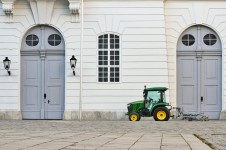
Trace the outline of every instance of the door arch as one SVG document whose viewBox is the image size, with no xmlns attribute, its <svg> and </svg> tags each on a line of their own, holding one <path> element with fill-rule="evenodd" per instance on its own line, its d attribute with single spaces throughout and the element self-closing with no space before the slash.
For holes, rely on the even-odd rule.
<svg viewBox="0 0 226 150">
<path fill-rule="evenodd" d="M 209 28 L 201 25 L 197 25 L 189 28 L 183 32 L 179 38 L 177 45 L 177 106 L 182 107 L 184 112 L 193 113 L 203 113 L 211 119 L 219 119 L 222 106 L 222 66 L 222 49 L 220 39 L 216 32 Z"/>
<path fill-rule="evenodd" d="M 23 119 L 63 119 L 64 108 L 65 100 L 64 101 L 65 94 L 64 89 L 65 85 L 65 46 L 63 36 L 55 29 L 51 27 L 47 26 L 36 26 L 28 31 L 25 35 L 22 41 L 21 52 L 21 103 L 22 115 Z"/>
</svg>

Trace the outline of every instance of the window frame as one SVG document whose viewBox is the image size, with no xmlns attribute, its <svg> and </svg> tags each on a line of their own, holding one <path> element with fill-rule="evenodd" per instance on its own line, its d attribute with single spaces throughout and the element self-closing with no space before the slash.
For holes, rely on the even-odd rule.
<svg viewBox="0 0 226 150">
<path fill-rule="evenodd" d="M 48 37 L 47 41 L 50 46 L 55 47 L 59 46 L 62 42 L 62 38 L 59 34 L 53 33 L 55 34 L 50 34 Z M 56 36 L 59 36 L 60 40 L 56 40 Z M 52 36 L 55 38 L 52 40 L 50 40 L 51 35 Z M 51 42 L 55 43 L 52 45 L 49 43 Z M 56 45 L 56 42 L 58 42 L 60 43 Z"/>
<path fill-rule="evenodd" d="M 207 46 L 214 46 L 218 41 L 217 36 L 215 34 L 211 33 L 208 33 L 204 35 L 202 41 L 203 39 L 203 43 Z M 211 34 L 212 35 L 216 38 L 214 39 L 210 38 Z M 214 45 L 213 43 L 212 45 L 212 41 L 215 41 Z M 208 38 L 204 38 L 207 36 L 208 36 Z M 207 40 L 209 44 L 206 43 Z"/>
<path fill-rule="evenodd" d="M 25 44 L 29 47 L 35 47 L 39 45 L 40 41 L 40 40 L 37 34 L 31 33 L 32 34 L 28 34 L 25 39 Z M 33 44 L 34 44 L 35 40 L 33 40 L 34 36 L 37 37 L 37 43 L 38 44 L 34 45 Z M 27 45 L 29 44 L 26 42 L 31 42 L 32 44 L 32 45 Z M 32 39 L 28 39 L 30 40 L 27 39 L 30 35 Z"/>
<path fill-rule="evenodd" d="M 181 37 L 181 41 L 183 45 L 189 47 L 194 45 L 196 41 L 195 37 L 193 36 L 195 35 L 189 34 L 185 34 Z M 186 36 L 188 37 L 186 40 L 184 40 L 182 39 Z M 189 38 L 190 36 L 195 40 L 192 40 Z M 184 42 L 187 42 L 188 44 L 187 46 Z M 189 43 L 190 41 L 194 43 L 191 44 Z"/>
<path fill-rule="evenodd" d="M 121 35 L 117 33 L 113 32 L 103 32 L 105 33 L 98 34 L 97 37 L 97 43 L 96 41 L 97 46 L 96 57 L 97 59 L 96 64 L 97 62 L 96 73 L 97 71 L 96 76 L 97 74 L 96 79 L 96 83 L 101 84 L 109 84 L 109 83 L 113 84 L 117 84 L 121 83 L 121 73 L 122 75 L 121 68 L 121 62 L 122 64 L 121 59 Z M 119 82 L 110 82 L 110 68 L 112 67 L 118 67 L 119 69 Z M 99 67 L 104 67 L 102 68 L 107 67 L 108 69 L 108 79 L 107 77 L 108 81 L 106 82 L 100 82 L 99 79 Z M 108 65 L 99 65 L 99 52 L 100 50 L 107 51 L 108 53 Z M 111 50 L 115 51 L 119 51 L 119 65 L 110 65 L 110 56 L 111 56 L 110 54 Z M 111 49 L 110 46 L 110 35 L 112 34 L 118 36 L 119 36 L 119 49 Z M 106 49 L 102 48 L 104 49 L 99 49 L 99 37 L 103 35 L 103 36 L 107 34 L 108 36 L 108 48 Z"/>
</svg>

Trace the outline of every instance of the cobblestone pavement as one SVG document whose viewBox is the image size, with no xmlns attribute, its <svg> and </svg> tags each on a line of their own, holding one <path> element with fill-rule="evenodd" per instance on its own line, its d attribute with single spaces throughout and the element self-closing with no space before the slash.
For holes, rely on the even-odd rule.
<svg viewBox="0 0 226 150">
<path fill-rule="evenodd" d="M 195 137 L 192 134 L 196 134 L 215 146 L 216 149 L 226 150 L 226 121 L 209 121 L 205 122 L 197 121 L 190 121 L 182 120 L 178 121 L 172 120 L 167 122 L 145 121 L 134 122 L 124 121 L 59 121 L 51 120 L 53 121 L 35 120 L 21 120 L 17 121 L 11 120 L 7 121 L 3 120 L 0 123 L 0 150 L 15 150 L 19 149 L 38 150 L 40 149 L 45 150 L 57 150 L 55 149 L 70 150 L 74 149 L 81 150 L 92 150 L 96 149 L 101 150 L 145 150 L 149 149 L 164 150 L 188 150 L 192 149 L 201 150 L 205 150 L 209 149 L 208 147 Z"/>
</svg>

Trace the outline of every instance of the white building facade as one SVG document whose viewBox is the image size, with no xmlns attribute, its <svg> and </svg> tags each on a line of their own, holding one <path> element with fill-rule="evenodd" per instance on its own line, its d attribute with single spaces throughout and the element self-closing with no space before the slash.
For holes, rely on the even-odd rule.
<svg viewBox="0 0 226 150">
<path fill-rule="evenodd" d="M 4 60 L 7 56 L 11 61 L 10 68 L 11 76 L 5 69 L 3 63 L 0 64 L 0 119 L 36 119 L 95 120 L 119 120 L 126 119 L 127 103 L 142 99 L 144 84 L 148 87 L 168 87 L 167 100 L 174 106 L 183 107 L 184 111 L 194 113 L 203 113 L 211 119 L 225 118 L 226 102 L 225 95 L 226 88 L 225 84 L 226 70 L 225 66 L 226 20 L 226 1 L 222 0 L 211 1 L 169 0 L 84 0 L 84 2 L 77 0 L 1 0 L 0 5 L 0 59 Z M 74 75 L 70 65 L 70 60 L 74 54 L 77 61 Z"/>
</svg>

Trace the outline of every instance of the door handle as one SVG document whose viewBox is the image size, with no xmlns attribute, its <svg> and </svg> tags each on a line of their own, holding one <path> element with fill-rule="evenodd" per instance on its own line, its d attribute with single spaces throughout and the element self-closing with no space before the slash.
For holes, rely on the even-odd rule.
<svg viewBox="0 0 226 150">
<path fill-rule="evenodd" d="M 44 99 L 46 99 L 46 93 L 44 93 Z"/>
<path fill-rule="evenodd" d="M 201 102 L 203 102 L 203 96 L 201 96 Z"/>
<path fill-rule="evenodd" d="M 48 105 L 50 102 L 50 100 L 48 100 Z"/>
</svg>

